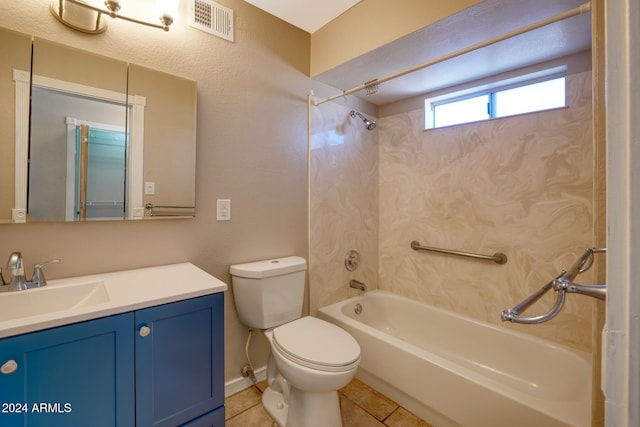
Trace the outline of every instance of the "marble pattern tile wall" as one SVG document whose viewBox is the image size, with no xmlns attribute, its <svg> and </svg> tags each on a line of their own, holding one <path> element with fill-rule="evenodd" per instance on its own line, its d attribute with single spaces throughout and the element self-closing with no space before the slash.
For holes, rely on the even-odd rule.
<svg viewBox="0 0 640 427">
<path fill-rule="evenodd" d="M 313 315 L 321 307 L 345 299 L 359 292 L 348 287 L 349 280 L 354 279 L 362 281 L 371 289 L 377 288 L 378 232 L 378 157 L 377 130 L 367 131 L 362 121 L 349 115 L 351 109 L 336 103 L 327 103 L 311 109 L 310 186 L 310 254 L 309 265 L 310 287 L 310 310 Z M 361 254 L 361 265 L 355 272 L 348 272 L 344 265 L 345 256 L 350 249 L 356 249 Z"/>
<path fill-rule="evenodd" d="M 593 246 L 593 165 L 591 87 L 591 72 L 568 76 L 568 108 L 424 131 L 424 110 L 414 111 L 383 118 L 378 122 L 379 152 L 379 287 L 489 322 L 516 329 L 586 351 L 591 349 L 591 298 L 579 295 L 569 295 L 564 309 L 555 319 L 540 325 L 501 324 L 500 312 L 518 303 L 572 264 L 586 247 Z M 411 250 L 410 243 L 414 239 L 426 245 L 482 253 L 505 252 L 510 259 L 506 265 Z M 555 300 L 555 293 L 551 292 L 525 314 L 541 314 L 547 312 Z M 323 209 L 328 210 L 342 206 L 345 197 L 336 191 Z M 580 282 L 589 283 L 591 277 L 586 273 L 579 276 Z M 316 224 L 324 230 L 330 223 Z"/>
</svg>

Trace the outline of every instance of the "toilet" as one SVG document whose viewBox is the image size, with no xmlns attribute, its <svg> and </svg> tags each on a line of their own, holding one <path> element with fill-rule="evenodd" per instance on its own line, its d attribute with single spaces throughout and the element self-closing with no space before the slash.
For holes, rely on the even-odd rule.
<svg viewBox="0 0 640 427">
<path fill-rule="evenodd" d="M 280 427 L 325 427 L 342 426 L 337 390 L 349 383 L 354 376 L 360 360 L 360 347 L 354 338 L 344 330 L 332 324 L 311 316 L 301 317 L 304 293 L 306 262 L 303 258 L 294 256 L 230 266 L 232 286 L 237 313 L 242 323 L 248 327 L 263 330 L 271 348 L 267 371 L 267 388 L 263 394 L 262 401 L 264 408 Z"/>
</svg>

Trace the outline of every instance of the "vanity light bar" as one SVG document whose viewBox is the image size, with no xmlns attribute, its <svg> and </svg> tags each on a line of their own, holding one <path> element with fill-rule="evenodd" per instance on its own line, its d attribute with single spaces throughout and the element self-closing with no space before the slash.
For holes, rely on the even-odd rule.
<svg viewBox="0 0 640 427">
<path fill-rule="evenodd" d="M 104 2 L 106 9 L 97 7 L 80 0 L 53 0 L 50 6 L 51 13 L 62 23 L 75 30 L 91 34 L 96 34 L 104 32 L 107 27 L 106 22 L 102 19 L 102 15 L 107 15 L 113 18 L 117 18 L 143 25 L 168 31 L 173 21 L 173 14 L 167 11 L 162 11 L 159 16 L 160 24 L 156 24 L 123 15 L 119 13 L 121 6 L 120 0 L 105 0 Z M 82 14 L 80 9 L 73 10 L 76 6 L 88 10 L 96 12 L 95 21 L 87 25 L 87 21 L 93 18 Z"/>
</svg>

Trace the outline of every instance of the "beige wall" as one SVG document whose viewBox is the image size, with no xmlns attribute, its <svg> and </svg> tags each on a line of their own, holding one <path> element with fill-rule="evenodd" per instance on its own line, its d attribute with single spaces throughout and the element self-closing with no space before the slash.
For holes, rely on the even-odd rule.
<svg viewBox="0 0 640 427">
<path fill-rule="evenodd" d="M 0 31 L 0 94 L 2 94 L 0 101 L 0 141 L 7 142 L 0 145 L 0 223 L 12 221 L 12 210 L 14 203 L 15 171 L 14 167 L 15 163 L 15 88 L 12 74 L 14 69 L 29 71 L 31 58 L 30 52 L 31 40 L 29 36 L 8 31 Z"/>
<path fill-rule="evenodd" d="M 311 264 L 311 310 L 354 294 L 348 287 L 349 278 L 361 280 L 373 287 L 389 289 L 497 323 L 500 310 L 514 305 L 572 260 L 584 246 L 592 245 L 592 196 L 593 174 L 590 122 L 590 76 L 584 73 L 572 78 L 572 108 L 427 132 L 421 129 L 422 110 L 395 114 L 379 120 L 378 128 L 371 133 L 348 115 L 350 108 L 335 102 L 311 108 L 311 228 L 307 228 L 307 146 L 306 95 L 311 87 L 322 97 L 336 92 L 309 80 L 310 36 L 239 0 L 220 1 L 235 10 L 236 43 L 230 43 L 185 26 L 186 1 L 181 1 L 181 18 L 168 33 L 110 19 L 108 32 L 98 36 L 83 35 L 63 27 L 49 14 L 47 5 L 37 0 L 25 0 L 19 4 L 0 2 L 0 25 L 44 38 L 188 78 L 198 82 L 198 120 L 196 182 L 197 213 L 194 220 L 113 223 L 0 225 L 0 256 L 21 249 L 30 271 L 33 263 L 60 256 L 64 262 L 48 269 L 52 278 L 184 261 L 190 261 L 229 284 L 229 264 L 291 254 L 307 256 Z M 519 328 L 582 349 L 590 348 L 590 300 L 572 295 L 566 310 L 553 325 Z M 505 267 L 412 252 L 407 245 L 416 237 L 430 244 L 473 250 L 505 251 L 511 259 Z M 243 363 L 246 331 L 237 319 L 229 291 L 225 303 L 226 379 L 236 378 Z M 342 264 L 348 249 L 360 249 L 364 264 L 356 273 L 347 273 Z M 215 221 L 216 198 L 232 199 L 232 222 Z M 254 365 L 259 366 L 266 362 L 267 349 L 264 340 L 258 337 L 251 348 Z M 554 182 L 554 171 L 563 191 L 544 192 L 544 183 Z M 580 185 L 568 185 L 567 170 L 572 172 Z M 495 217 L 501 206 L 491 203 L 501 199 L 506 216 Z M 501 185 L 475 187 L 476 181 L 487 184 L 493 179 Z M 404 276 L 413 281 L 401 287 L 398 279 Z M 349 44 L 362 46 L 360 37 L 350 39 Z M 378 32 L 369 20 L 362 25 Z M 537 185 L 526 188 L 527 178 Z M 345 59 L 359 55 L 351 51 Z"/>
<path fill-rule="evenodd" d="M 27 274 L 31 274 L 33 263 L 59 257 L 63 262 L 49 267 L 47 272 L 50 278 L 55 278 L 185 261 L 190 261 L 224 281 L 229 283 L 229 264 L 287 255 L 307 256 L 307 153 L 306 96 L 312 84 L 308 78 L 309 35 L 239 0 L 219 1 L 235 10 L 236 42 L 231 43 L 186 26 L 186 0 L 181 1 L 180 18 L 168 33 L 122 21 L 110 20 L 108 32 L 95 36 L 80 34 L 63 26 L 49 13 L 47 1 L 26 0 L 19 2 L 0 2 L 0 26 L 112 57 L 194 80 L 198 82 L 198 122 L 196 176 L 197 217 L 193 220 L 135 221 L 116 223 L 37 223 L 0 226 L 0 257 L 7 257 L 11 251 L 21 250 L 25 259 Z M 226 379 L 236 378 L 245 361 L 244 350 L 246 332 L 237 319 L 230 292 L 226 292 L 225 305 Z M 232 199 L 232 221 L 216 222 L 215 217 L 216 198 Z M 257 367 L 266 362 L 267 349 L 263 339 L 255 339 L 252 348 L 253 361 Z"/>
<path fill-rule="evenodd" d="M 311 35 L 311 76 L 315 76 L 334 67 L 342 64 L 361 55 L 402 37 L 480 2 L 482 0 L 459 0 L 453 1 L 431 0 L 364 0 Z"/>
<path fill-rule="evenodd" d="M 311 311 L 358 293 L 347 286 L 351 278 L 365 281 L 372 288 L 384 289 L 504 327 L 514 329 L 582 350 L 591 351 L 592 298 L 571 294 L 562 312 L 552 321 L 538 325 L 503 324 L 500 319 L 501 311 L 514 306 L 572 264 L 586 247 L 595 246 L 593 226 L 593 197 L 595 182 L 593 164 L 591 93 L 591 71 L 581 71 L 568 77 L 568 108 L 424 131 L 424 108 L 379 118 L 376 131 L 366 132 L 358 119 L 349 119 L 349 108 L 333 102 L 312 108 L 310 213 L 311 223 Z M 432 246 L 482 253 L 505 252 L 510 259 L 504 265 L 411 250 L 410 242 L 414 240 Z M 352 274 L 344 269 L 344 255 L 352 248 L 363 252 L 363 268 Z M 524 314 L 532 315 L 546 313 L 555 299 L 550 294 Z M 579 277 L 586 283 L 594 282 L 590 272 Z"/>
<path fill-rule="evenodd" d="M 315 313 L 317 309 L 357 294 L 356 290 L 349 288 L 349 280 L 355 279 L 365 283 L 369 289 L 377 289 L 378 259 L 378 131 L 367 131 L 361 119 L 350 117 L 351 108 L 337 103 L 326 103 L 311 109 L 310 192 L 310 280 L 311 313 Z M 361 266 L 351 273 L 345 267 L 345 257 L 350 250 L 357 250 L 361 257 Z"/>
<path fill-rule="evenodd" d="M 538 325 L 501 324 L 500 311 L 514 306 L 572 264 L 586 247 L 594 246 L 593 215 L 593 195 L 594 187 L 591 96 L 591 71 L 568 76 L 568 108 L 425 131 L 423 109 L 382 118 L 379 122 L 380 165 L 379 190 L 380 205 L 379 226 L 379 287 L 478 319 L 538 336 L 582 350 L 591 351 L 591 298 L 570 294 L 563 310 L 554 320 Z M 504 265 L 413 250 L 409 247 L 412 240 L 418 240 L 424 245 L 489 254 L 500 251 L 507 254 L 509 261 Z M 524 314 L 542 314 L 548 311 L 556 295 L 549 295 Z M 579 278 L 589 284 L 591 276 L 585 273 Z"/>
</svg>

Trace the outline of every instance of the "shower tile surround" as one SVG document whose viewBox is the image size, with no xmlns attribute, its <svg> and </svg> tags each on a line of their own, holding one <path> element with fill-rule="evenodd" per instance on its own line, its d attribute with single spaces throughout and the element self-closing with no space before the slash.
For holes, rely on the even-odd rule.
<svg viewBox="0 0 640 427">
<path fill-rule="evenodd" d="M 351 109 L 333 102 L 312 108 L 311 167 L 311 246 L 310 257 L 311 311 L 358 293 L 347 286 L 352 277 L 365 282 L 370 287 L 384 289 L 479 319 L 590 352 L 592 298 L 569 294 L 564 308 L 554 320 L 538 325 L 502 324 L 499 312 L 514 306 L 569 266 L 593 243 L 593 194 L 594 182 L 592 136 L 591 71 L 568 75 L 567 108 L 424 131 L 423 109 L 381 118 L 373 133 L 347 115 Z M 510 259 L 505 265 L 412 250 L 409 245 L 413 239 L 430 246 L 491 254 L 504 251 Z M 358 249 L 364 259 L 359 270 L 350 274 L 342 265 L 347 250 Z M 552 291 L 524 314 L 534 315 L 546 313 L 556 299 Z M 578 277 L 580 283 L 592 283 L 591 271 Z"/>
<path fill-rule="evenodd" d="M 309 261 L 311 314 L 315 313 L 318 308 L 342 300 L 359 292 L 348 287 L 350 279 L 356 279 L 366 284 L 369 289 L 377 288 L 377 268 L 378 200 L 377 195 L 378 159 L 376 131 L 367 131 L 361 119 L 349 117 L 350 109 L 335 103 L 327 103 L 311 109 L 310 174 L 310 250 Z M 350 249 L 358 250 L 361 260 L 360 265 L 354 272 L 347 271 L 344 264 L 345 258 Z"/>
</svg>

